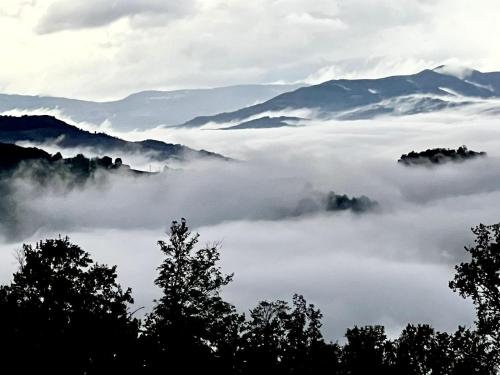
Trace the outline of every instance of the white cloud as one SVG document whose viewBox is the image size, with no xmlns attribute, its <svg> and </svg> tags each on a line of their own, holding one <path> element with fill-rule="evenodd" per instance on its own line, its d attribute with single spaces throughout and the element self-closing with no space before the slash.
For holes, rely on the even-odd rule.
<svg viewBox="0 0 500 375">
<path fill-rule="evenodd" d="M 192 3 L 150 0 L 146 1 L 48 1 L 32 3 L 19 8 L 19 1 L 9 1 L 0 5 L 0 13 L 11 14 L 0 22 L 0 42 L 8 53 L 0 62 L 0 90 L 16 93 L 48 94 L 88 98 L 116 98 L 141 89 L 204 87 L 242 83 L 309 80 L 315 82 L 328 78 L 378 76 L 413 72 L 452 61 L 481 70 L 500 70 L 500 56 L 494 38 L 500 31 L 496 18 L 500 5 L 496 0 L 469 1 L 459 0 L 420 1 L 416 0 L 349 1 L 269 0 L 245 1 L 199 0 Z M 38 35 L 36 30 L 52 33 Z"/>
<path fill-rule="evenodd" d="M 35 241 L 48 236 L 67 233 L 100 261 L 118 265 L 122 282 L 133 287 L 138 306 L 149 306 L 158 292 L 151 284 L 162 255 L 155 246 L 171 220 L 185 217 L 202 235 L 202 241 L 223 240 L 223 269 L 236 274 L 234 283 L 225 295 L 245 311 L 262 298 L 286 298 L 296 291 L 302 293 L 324 311 L 327 338 L 337 339 L 353 324 L 385 323 L 393 334 L 408 322 L 428 322 L 440 329 L 453 330 L 459 324 L 472 324 L 473 308 L 447 288 L 447 281 L 452 278 L 453 266 L 465 258 L 463 246 L 471 243 L 472 235 L 469 228 L 481 222 L 489 224 L 500 221 L 500 174 L 497 167 L 500 160 L 500 131 L 495 117 L 483 117 L 459 110 L 424 115 L 363 121 L 313 123 L 310 127 L 235 131 L 216 131 L 156 129 L 147 132 L 115 133 L 127 139 L 157 138 L 198 148 L 207 148 L 247 161 L 243 163 L 192 163 L 184 170 L 172 170 L 162 176 L 136 180 L 117 178 L 106 184 L 97 184 L 65 194 L 57 189 L 36 190 L 29 182 L 19 182 L 17 186 L 21 234 L 31 233 L 24 241 Z M 364 215 L 319 212 L 295 217 L 286 216 L 303 197 L 314 197 L 315 192 L 329 190 L 356 196 L 364 194 L 380 202 L 381 211 Z M 486 159 L 434 168 L 406 168 L 395 162 L 402 153 L 434 147 L 456 147 L 464 143 L 474 150 L 489 152 Z M 12 253 L 20 244 L 19 236 L 15 242 L 1 245 L 1 276 L 5 281 L 14 267 Z M 125 163 L 129 156 L 122 155 Z"/>
<path fill-rule="evenodd" d="M 473 70 L 472 68 L 460 65 L 460 64 L 455 65 L 453 64 L 447 64 L 434 69 L 439 73 L 449 75 L 457 77 L 461 79 L 464 79 L 468 77 L 472 74 Z"/>
</svg>

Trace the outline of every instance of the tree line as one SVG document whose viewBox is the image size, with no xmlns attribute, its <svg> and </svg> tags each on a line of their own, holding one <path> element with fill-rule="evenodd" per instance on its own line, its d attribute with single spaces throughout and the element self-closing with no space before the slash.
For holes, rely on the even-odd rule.
<svg viewBox="0 0 500 375">
<path fill-rule="evenodd" d="M 159 246 L 164 255 L 155 283 L 163 292 L 151 311 L 141 320 L 131 308 L 133 301 L 131 288 L 123 289 L 117 281 L 117 268 L 93 262 L 89 254 L 66 238 L 47 239 L 34 245 L 25 244 L 18 256 L 19 268 L 14 274 L 11 283 L 0 287 L 0 349 L 2 374 L 226 374 L 318 374 L 345 375 L 390 374 L 494 375 L 499 367 L 500 341 L 500 224 L 490 226 L 480 225 L 473 229 L 476 238 L 473 246 L 466 248 L 471 260 L 458 265 L 450 287 L 463 297 L 472 299 L 477 313 L 476 325 L 471 328 L 459 327 L 455 333 L 438 332 L 428 325 L 407 325 L 398 338 L 388 339 L 383 326 L 355 327 L 347 330 L 343 344 L 325 341 L 321 331 L 322 312 L 300 295 L 294 295 L 291 301 L 261 301 L 247 314 L 242 314 L 221 296 L 222 288 L 232 281 L 234 275 L 222 273 L 219 263 L 219 249 L 216 245 L 197 248 L 198 234 L 192 234 L 184 219 L 171 225 L 168 241 L 158 241 Z"/>
</svg>

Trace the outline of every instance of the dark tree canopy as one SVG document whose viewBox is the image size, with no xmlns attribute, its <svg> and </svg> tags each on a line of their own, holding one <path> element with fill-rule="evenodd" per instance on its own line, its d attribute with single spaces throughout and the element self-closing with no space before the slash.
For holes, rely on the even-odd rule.
<svg viewBox="0 0 500 375">
<path fill-rule="evenodd" d="M 464 262 L 457 266 L 454 280 L 450 282 L 450 287 L 454 290 L 459 292 L 462 297 L 467 298 L 471 298 L 476 308 L 477 320 L 476 322 L 479 333 L 488 337 L 496 351 L 496 362 L 500 363 L 500 253 L 500 224 L 487 226 L 482 224 L 472 229 L 476 237 L 474 246 L 466 247 L 465 250 L 470 254 L 471 258 L 469 262 Z"/>
<path fill-rule="evenodd" d="M 500 297 L 499 290 L 500 259 L 499 248 L 500 225 L 475 227 L 476 245 L 467 249 L 471 256 L 471 261 L 457 266 L 457 273 L 450 286 L 475 302 L 478 314 L 477 331 L 460 326 L 455 333 L 438 332 L 426 324 L 408 324 L 398 338 L 389 339 L 383 326 L 356 327 L 347 330 L 345 344 L 325 343 L 321 331 L 322 312 L 300 295 L 294 295 L 291 301 L 262 301 L 245 316 L 237 313 L 234 306 L 221 297 L 222 288 L 232 281 L 232 275 L 224 274 L 219 265 L 220 256 L 218 245 L 197 248 L 198 234 L 191 234 L 185 220 L 172 223 L 168 241 L 159 241 L 159 246 L 165 257 L 155 283 L 162 291 L 162 296 L 142 323 L 132 317 L 128 307 L 133 303 L 130 289 L 123 290 L 117 282 L 116 268 L 94 263 L 89 254 L 65 238 L 51 239 L 39 242 L 35 247 L 25 244 L 19 257 L 20 265 L 10 284 L 0 287 L 0 361 L 3 370 L 13 368 L 15 374 L 143 374 L 148 375 L 173 374 L 196 374 L 245 375 L 263 374 L 284 375 L 496 375 L 498 370 Z"/>
<path fill-rule="evenodd" d="M 327 368 L 331 371 L 336 368 L 338 361 L 338 346 L 325 344 L 320 330 L 322 314 L 312 304 L 308 305 L 303 296 L 294 294 L 291 307 L 287 302 L 278 300 L 273 302 L 265 301 L 260 302 L 257 307 L 250 311 L 250 319 L 247 323 L 243 337 L 244 343 L 242 353 L 245 374 L 249 374 L 270 372 L 276 374 L 312 374 L 320 372 Z"/>
<path fill-rule="evenodd" d="M 124 291 L 116 281 L 116 267 L 95 264 L 87 253 L 77 246 L 69 242 L 68 237 L 39 242 L 35 247 L 25 244 L 20 255 L 20 268 L 14 275 L 12 285 L 0 287 L 0 317 L 3 345 L 4 362 L 17 365 L 20 373 L 35 370 L 40 373 L 64 374 L 70 371 L 74 374 L 96 374 L 105 369 L 116 369 L 131 366 L 131 355 L 137 334 L 138 322 L 130 318 L 128 306 L 133 302 L 130 289 Z"/>
<path fill-rule="evenodd" d="M 407 166 L 424 165 L 437 165 L 452 162 L 462 162 L 468 160 L 486 156 L 486 152 L 477 152 L 469 149 L 464 145 L 456 149 L 439 148 L 429 149 L 419 152 L 412 151 L 407 154 L 403 154 L 398 161 L 400 163 Z"/>
<path fill-rule="evenodd" d="M 145 325 L 145 339 L 156 348 L 156 354 L 151 357 L 148 366 L 159 368 L 168 362 L 170 366 L 175 365 L 176 368 L 195 370 L 215 366 L 214 362 L 218 362 L 219 354 L 226 354 L 226 346 L 235 340 L 239 326 L 238 322 L 242 319 L 235 311 L 235 307 L 224 301 L 220 295 L 222 287 L 231 282 L 233 275 L 224 275 L 218 265 L 219 254 L 217 245 L 205 247 L 195 250 L 199 235 L 192 235 L 184 219 L 179 223 L 174 221 L 170 229 L 169 242 L 159 241 L 160 250 L 165 254 L 165 259 L 158 269 L 160 274 L 155 281 L 156 285 L 162 289 L 163 295 L 147 318 Z M 188 358 L 196 358 L 195 362 Z"/>
<path fill-rule="evenodd" d="M 356 213 L 360 213 L 365 212 L 376 209 L 378 206 L 378 202 L 372 200 L 365 196 L 355 197 L 349 198 L 346 194 L 340 195 L 336 193 L 332 191 L 327 194 L 326 200 L 326 211 L 339 211 L 350 210 Z"/>
</svg>

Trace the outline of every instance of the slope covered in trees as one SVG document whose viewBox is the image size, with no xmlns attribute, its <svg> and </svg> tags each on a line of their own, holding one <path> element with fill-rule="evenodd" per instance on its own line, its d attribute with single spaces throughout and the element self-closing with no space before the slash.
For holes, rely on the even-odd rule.
<svg viewBox="0 0 500 375">
<path fill-rule="evenodd" d="M 31 147 L 22 147 L 17 145 L 0 142 L 0 177 L 10 177 L 16 173 L 22 174 L 24 170 L 30 170 L 40 178 L 43 176 L 49 178 L 55 175 L 70 174 L 75 178 L 79 178 L 83 179 L 88 178 L 98 171 L 117 171 L 135 174 L 140 174 L 147 173 L 132 169 L 127 165 L 122 163 L 121 157 L 114 160 L 108 156 L 88 158 L 81 154 L 71 158 L 63 158 L 59 152 L 52 155 L 39 148 Z"/>
<path fill-rule="evenodd" d="M 321 334 L 321 312 L 299 295 L 294 295 L 291 303 L 281 300 L 260 302 L 246 315 L 238 313 L 235 307 L 221 297 L 222 288 L 232 281 L 233 275 L 224 274 L 219 265 L 219 248 L 215 246 L 197 248 L 198 235 L 191 235 L 186 222 L 172 222 L 168 241 L 159 241 L 159 246 L 164 255 L 155 283 L 162 291 L 162 296 L 142 322 L 135 317 L 135 311 L 131 310 L 132 291 L 117 284 L 117 268 L 94 263 L 90 255 L 64 237 L 42 241 L 33 246 L 25 244 L 19 256 L 19 268 L 10 284 L 0 287 L 0 331 L 2 335 L 0 353 L 3 367 L 15 369 L 15 373 L 88 374 L 153 374 L 176 373 L 195 374 L 204 373 L 227 374 L 321 374 L 344 375 L 391 374 L 494 375 L 498 368 L 500 355 L 499 334 L 499 317 L 500 225 L 475 227 L 476 245 L 466 249 L 471 254 L 471 260 L 456 267 L 456 275 L 450 286 L 464 297 L 472 297 L 477 310 L 477 330 L 461 327 L 454 333 L 438 332 L 428 325 L 408 325 L 396 339 L 389 339 L 383 326 L 355 327 L 347 330 L 345 344 L 327 342 Z"/>
<path fill-rule="evenodd" d="M 51 116 L 23 116 L 19 117 L 9 116 L 0 116 L 0 142 L 9 143 L 24 141 L 40 144 L 53 143 L 62 148 L 88 148 L 98 154 L 115 151 L 121 154 L 132 153 L 148 153 L 153 158 L 160 160 L 176 159 L 181 160 L 188 158 L 224 158 L 220 155 L 203 150 L 198 151 L 179 144 L 174 144 L 151 140 L 147 140 L 136 142 L 131 142 L 102 133 L 84 131 L 75 126 L 66 123 Z"/>
</svg>

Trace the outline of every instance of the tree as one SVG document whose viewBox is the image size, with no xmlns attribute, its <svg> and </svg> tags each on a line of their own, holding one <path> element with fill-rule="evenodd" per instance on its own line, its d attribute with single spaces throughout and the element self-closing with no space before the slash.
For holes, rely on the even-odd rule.
<svg viewBox="0 0 500 375">
<path fill-rule="evenodd" d="M 150 355 L 146 362 L 146 368 L 152 372 L 160 368 L 168 368 L 189 373 L 201 370 L 207 371 L 215 367 L 227 369 L 228 365 L 233 359 L 236 349 L 227 346 L 237 345 L 241 317 L 235 312 L 235 308 L 220 297 L 221 288 L 231 282 L 233 275 L 224 275 L 218 265 L 220 256 L 217 245 L 209 246 L 195 250 L 199 235 L 191 235 L 185 220 L 183 218 L 180 223 L 174 221 L 170 229 L 169 242 L 159 241 L 160 250 L 165 254 L 165 259 L 158 269 L 160 274 L 155 281 L 156 285 L 162 289 L 163 295 L 145 321 L 144 343 Z"/>
<path fill-rule="evenodd" d="M 325 345 L 321 331 L 321 322 L 322 314 L 313 304 L 308 304 L 302 295 L 294 294 L 292 304 L 293 308 L 287 318 L 285 325 L 287 331 L 285 348 L 286 348 L 282 366 L 289 369 L 290 373 L 297 374 L 317 373 L 320 369 L 315 367 L 315 362 L 319 362 L 323 353 Z"/>
<path fill-rule="evenodd" d="M 394 355 L 392 369 L 395 374 L 422 375 L 430 374 L 443 375 L 449 375 L 454 362 L 453 354 L 451 348 L 451 337 L 446 333 L 435 332 L 433 328 L 427 324 L 415 326 L 409 323 L 399 337 L 393 344 Z"/>
<path fill-rule="evenodd" d="M 475 235 L 475 246 L 465 247 L 465 250 L 470 254 L 471 258 L 469 262 L 463 262 L 456 267 L 456 273 L 454 279 L 450 282 L 450 286 L 454 291 L 458 291 L 463 298 L 471 298 L 475 306 L 477 318 L 476 323 L 479 334 L 485 336 L 491 344 L 491 348 L 495 351 L 495 361 L 497 365 L 500 364 L 500 254 L 500 224 L 488 226 L 482 224 L 472 229 L 472 231 Z"/>
<path fill-rule="evenodd" d="M 343 374 L 354 375 L 377 374 L 385 374 L 389 373 L 390 368 L 388 359 L 388 355 L 392 349 L 386 339 L 384 327 L 380 326 L 374 326 L 358 327 L 356 326 L 352 329 L 348 329 L 346 334 L 347 342 L 343 348 L 342 357 Z"/>
<path fill-rule="evenodd" d="M 339 356 L 335 356 L 337 346 L 325 344 L 320 330 L 322 313 L 311 304 L 308 305 L 303 296 L 295 294 L 293 297 L 292 308 L 287 302 L 279 300 L 274 302 L 262 301 L 250 313 L 250 320 L 246 323 L 243 352 L 244 373 L 252 374 L 264 372 L 278 374 L 317 374 L 330 372 L 337 366 Z"/>
<path fill-rule="evenodd" d="M 135 364 L 133 357 L 138 330 L 138 322 L 130 317 L 127 306 L 133 302 L 130 288 L 124 291 L 116 281 L 116 267 L 95 264 L 88 254 L 66 237 L 38 242 L 34 248 L 30 245 L 24 245 L 20 257 L 20 268 L 14 275 L 12 284 L 0 287 L 0 320 L 3 345 L 3 368 L 16 368 L 16 373 L 86 374 L 119 373 L 132 368 Z"/>
<path fill-rule="evenodd" d="M 416 326 L 409 324 L 402 332 L 399 338 L 394 343 L 395 356 L 394 361 L 395 373 L 411 375 L 424 375 L 430 373 L 430 358 L 434 340 L 434 331 L 429 325 L 420 325 Z"/>
<path fill-rule="evenodd" d="M 452 375 L 493 375 L 497 374 L 495 363 L 489 342 L 481 335 L 474 331 L 469 330 L 463 327 L 460 327 L 451 338 L 450 345 L 454 361 Z"/>
<path fill-rule="evenodd" d="M 250 374 L 266 372 L 277 374 L 280 370 L 280 366 L 286 351 L 285 346 L 287 334 L 287 325 L 289 306 L 285 301 L 278 300 L 273 302 L 261 301 L 254 309 L 250 311 L 250 320 L 247 322 L 244 337 L 243 358 L 245 374 Z"/>
</svg>

